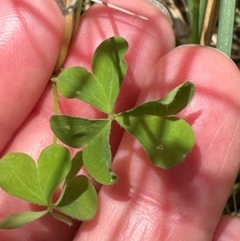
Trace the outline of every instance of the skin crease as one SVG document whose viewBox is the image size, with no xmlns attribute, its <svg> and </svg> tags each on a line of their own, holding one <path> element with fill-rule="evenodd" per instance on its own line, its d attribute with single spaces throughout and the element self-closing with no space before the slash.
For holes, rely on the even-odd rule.
<svg viewBox="0 0 240 241">
<path fill-rule="evenodd" d="M 212 49 L 200 47 L 186 46 L 174 49 L 174 36 L 171 26 L 161 13 L 144 0 L 127 1 L 113 0 L 109 2 L 148 18 L 144 20 L 103 6 L 95 6 L 84 15 L 77 34 L 71 46 L 64 66 L 82 65 L 90 70 L 90 60 L 94 50 L 102 40 L 113 35 L 120 35 L 126 38 L 129 43 L 129 52 L 126 57 L 129 67 L 115 110 L 120 111 L 150 100 L 158 99 L 179 84 L 186 80 L 192 81 L 197 89 L 195 95 L 189 106 L 178 115 L 191 123 L 196 135 L 196 143 L 192 152 L 182 164 L 168 170 L 162 170 L 153 166 L 135 140 L 125 132 L 121 140 L 121 130 L 115 127 L 113 133 L 115 137 L 112 141 L 115 156 L 112 169 L 118 176 L 118 183 L 111 187 L 102 187 L 99 193 L 99 208 L 96 218 L 81 225 L 77 223 L 71 228 L 49 217 L 45 217 L 26 226 L 15 230 L 0 230 L 1 240 L 50 240 L 70 241 L 87 240 L 107 241 L 118 240 L 186 240 L 205 241 L 240 240 L 240 224 L 238 219 L 220 216 L 239 169 L 240 152 L 239 147 L 239 118 L 240 98 L 238 92 L 240 86 L 238 69 L 227 57 Z M 48 122 L 52 112 L 52 92 L 48 83 L 57 60 L 61 45 L 64 21 L 54 1 L 3 0 L 0 15 L 0 43 L 1 55 L 4 60 L 1 64 L 0 99 L 1 106 L 0 111 L 0 144 L 1 156 L 9 152 L 17 151 L 26 152 L 36 159 L 41 149 L 52 143 L 52 135 Z M 10 196 L 0 191 L 0 219 L 11 213 L 39 208 Z M 87 105 L 78 101 L 60 99 L 60 111 L 66 114 L 78 115 L 94 118 L 102 115 Z"/>
</svg>

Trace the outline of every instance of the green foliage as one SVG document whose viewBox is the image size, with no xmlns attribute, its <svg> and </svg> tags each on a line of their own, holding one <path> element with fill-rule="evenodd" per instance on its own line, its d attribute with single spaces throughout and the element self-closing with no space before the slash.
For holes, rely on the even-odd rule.
<svg viewBox="0 0 240 241">
<path fill-rule="evenodd" d="M 116 117 L 116 121 L 139 141 L 145 150 L 152 162 L 157 166 L 163 168 L 168 168 L 182 161 L 190 151 L 192 149 L 194 142 L 194 134 L 190 126 L 183 120 L 176 117 L 168 117 L 179 112 L 189 103 L 193 95 L 193 84 L 186 82 L 176 88 L 161 100 L 149 102 L 126 112 L 121 113 Z"/>
<path fill-rule="evenodd" d="M 124 61 L 123 57 L 127 51 L 128 47 L 127 41 L 120 37 L 116 37 L 108 39 L 98 46 L 94 54 L 92 62 L 92 68 L 93 74 L 89 73 L 85 68 L 79 67 L 74 67 L 64 70 L 57 78 L 57 83 L 60 93 L 67 98 L 76 98 L 84 101 L 89 104 L 94 106 L 100 110 L 108 114 L 112 111 L 115 102 L 124 76 L 126 72 L 127 68 L 126 62 Z"/>
<path fill-rule="evenodd" d="M 97 195 L 93 186 L 85 176 L 76 176 L 82 165 L 82 154 L 78 152 L 71 162 L 70 154 L 67 148 L 57 144 L 53 144 L 45 148 L 41 153 L 38 159 L 37 165 L 31 157 L 22 153 L 11 153 L 6 155 L 1 159 L 0 166 L 0 187 L 6 192 L 14 196 L 35 204 L 48 207 L 45 211 L 39 212 L 26 212 L 13 214 L 7 217 L 0 222 L 0 228 L 4 228 L 6 229 L 19 227 L 26 224 L 47 214 L 51 214 L 55 217 L 54 209 L 61 211 L 62 213 L 79 220 L 87 220 L 93 217 L 96 211 L 97 205 Z M 52 198 L 53 194 L 64 180 L 64 187 L 61 195 L 58 201 L 54 204 Z M 66 200 L 70 200 L 65 204 L 68 208 L 65 207 L 62 200 Z M 76 182 L 77 179 L 78 188 L 75 184 L 76 191 L 72 188 Z M 74 216 L 70 214 L 74 212 Z M 61 221 L 65 221 L 63 217 Z M 74 200 L 72 197 L 74 194 Z M 71 222 L 69 219 L 69 225 Z"/>
<path fill-rule="evenodd" d="M 98 203 L 96 190 L 86 176 L 77 175 L 83 164 L 91 176 L 100 183 L 107 185 L 115 183 L 116 177 L 111 168 L 112 157 L 109 139 L 112 121 L 115 121 L 139 141 L 151 161 L 157 166 L 163 168 L 168 168 L 181 162 L 192 149 L 194 142 L 194 134 L 188 123 L 183 120 L 173 116 L 185 108 L 192 98 L 194 93 L 194 88 L 193 84 L 186 82 L 178 86 L 160 100 L 152 101 L 145 103 L 130 110 L 120 113 L 114 113 L 113 109 L 123 80 L 127 70 L 127 65 L 124 59 L 128 46 L 126 40 L 120 37 L 113 37 L 101 43 L 95 52 L 92 61 L 92 74 L 82 67 L 73 67 L 62 71 L 60 75 L 54 79 L 61 94 L 67 98 L 76 98 L 89 104 L 108 115 L 105 119 L 97 119 L 91 120 L 78 117 L 59 115 L 52 116 L 50 121 L 51 127 L 55 135 L 68 146 L 76 148 L 83 147 L 83 151 L 79 151 L 72 160 L 68 149 L 61 145 L 53 144 L 45 148 L 41 153 L 36 163 L 29 155 L 22 153 L 11 153 L 4 156 L 0 163 L 0 187 L 6 192 L 23 200 L 46 207 L 46 210 L 38 212 L 30 211 L 9 215 L 0 222 L 0 229 L 8 229 L 17 228 L 48 214 L 69 225 L 73 224 L 69 217 L 83 221 L 91 219 L 95 215 Z M 62 186 L 61 193 L 56 203 L 53 199 L 53 195 L 60 185 Z"/>
<path fill-rule="evenodd" d="M 33 221 L 42 217 L 48 213 L 48 210 L 44 210 L 46 211 L 35 212 L 27 211 L 29 212 L 15 213 L 10 215 L 5 218 L 1 221 L 0 222 L 0 228 L 3 229 L 12 229 L 20 227 L 25 225 Z"/>
<path fill-rule="evenodd" d="M 65 214 L 76 219 L 84 221 L 87 220 L 91 219 L 95 214 L 97 205 L 97 197 L 94 186 L 91 183 L 85 176 L 81 175 L 82 176 L 77 176 L 72 179 L 66 186 L 64 189 L 64 193 L 59 200 L 56 206 L 56 209 Z"/>
<path fill-rule="evenodd" d="M 194 134 L 190 126 L 185 121 L 173 116 L 182 110 L 192 99 L 194 92 L 194 87 L 192 83 L 187 82 L 177 87 L 162 99 L 146 103 L 131 110 L 117 114 L 113 112 L 114 104 L 121 84 L 125 75 L 127 66 L 124 60 L 124 55 L 127 50 L 127 43 L 122 37 L 113 37 L 103 42 L 96 50 L 92 62 L 92 73 L 87 72 L 83 67 L 74 67 L 64 70 L 55 80 L 61 94 L 67 98 L 76 98 L 94 106 L 108 115 L 106 119 L 91 120 L 75 117 L 60 115 L 53 116 L 50 121 L 52 130 L 58 138 L 66 144 L 73 147 L 84 147 L 83 152 L 83 162 L 90 175 L 99 182 L 106 185 L 113 184 L 116 179 L 115 175 L 111 172 L 111 164 L 112 158 L 109 143 L 109 136 L 112 120 L 116 121 L 139 141 L 148 155 L 151 161 L 157 166 L 163 168 L 168 168 L 182 161 L 187 154 L 191 151 L 194 143 Z"/>
</svg>

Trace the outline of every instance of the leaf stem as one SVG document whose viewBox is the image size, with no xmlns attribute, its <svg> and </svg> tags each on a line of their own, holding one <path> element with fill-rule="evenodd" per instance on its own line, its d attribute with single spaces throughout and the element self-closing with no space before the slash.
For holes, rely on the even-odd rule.
<svg viewBox="0 0 240 241">
<path fill-rule="evenodd" d="M 54 115 L 58 115 L 59 106 L 58 99 L 58 95 L 57 86 L 55 82 L 52 82 L 53 98 L 53 109 Z M 53 140 L 53 144 L 57 144 L 57 138 L 55 134 L 54 135 Z"/>
</svg>

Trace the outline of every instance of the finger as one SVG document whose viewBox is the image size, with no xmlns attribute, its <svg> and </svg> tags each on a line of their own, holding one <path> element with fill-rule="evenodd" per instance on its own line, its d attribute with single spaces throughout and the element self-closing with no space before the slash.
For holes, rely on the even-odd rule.
<svg viewBox="0 0 240 241">
<path fill-rule="evenodd" d="M 138 105 L 143 102 L 160 98 L 176 86 L 187 80 L 191 81 L 195 84 L 196 92 L 192 102 L 179 116 L 188 121 L 192 126 L 196 136 L 196 143 L 192 152 L 183 163 L 168 170 L 163 170 L 153 166 L 137 142 L 128 134 L 124 135 L 113 163 L 114 171 L 118 176 L 118 183 L 110 187 L 102 187 L 99 196 L 100 208 L 95 219 L 82 225 L 74 240 L 93 240 L 98 237 L 107 241 L 114 240 L 177 240 L 181 237 L 186 237 L 186 240 L 211 240 L 217 223 L 219 219 L 239 169 L 239 136 L 240 132 L 239 123 L 239 116 L 240 98 L 237 91 L 240 87 L 239 78 L 239 72 L 235 65 L 225 56 L 214 50 L 201 47 L 183 47 L 175 49 L 166 55 L 156 64 L 152 73 L 149 78 L 149 85 L 144 87 L 138 101 Z"/>
<path fill-rule="evenodd" d="M 239 218 L 234 217 L 234 218 L 229 216 L 225 216 L 221 218 L 215 231 L 212 241 L 223 241 L 227 240 L 236 241 L 240 240 L 240 222 Z"/>
<path fill-rule="evenodd" d="M 135 1 L 107 1 L 124 9 L 132 12 L 140 16 L 144 16 L 144 19 L 111 9 L 97 5 L 84 15 L 84 19 L 79 29 L 79 33 L 72 44 L 69 53 L 72 56 L 66 60 L 65 67 L 72 66 L 78 64 L 83 66 L 90 70 L 91 59 L 95 50 L 100 43 L 107 38 L 114 36 L 122 36 L 128 41 L 129 49 L 126 59 L 128 66 L 128 70 L 121 87 L 117 102 L 115 105 L 115 113 L 129 109 L 134 106 L 139 94 L 145 83 L 149 73 L 156 61 L 167 52 L 174 47 L 175 41 L 173 31 L 166 17 L 155 7 L 145 1 L 133 0 Z M 114 131 L 110 138 L 113 155 L 117 149 L 123 133 L 122 129 L 114 123 L 113 126 Z M 60 107 L 62 112 L 73 116 L 80 109 L 77 103 L 73 101 L 72 108 L 69 108 L 68 102 L 64 102 Z M 88 118 L 99 117 L 99 113 L 93 110 L 89 112 L 89 106 L 85 109 L 81 106 L 81 115 Z"/>
<path fill-rule="evenodd" d="M 14 0 L 10 1 L 1 1 L 0 18 L 1 25 L 0 32 L 0 45 L 2 61 L 0 75 L 1 79 L 0 84 L 0 101 L 1 105 L 0 112 L 0 133 L 0 154 L 4 147 L 29 114 L 42 94 L 51 75 L 57 60 L 61 46 L 63 35 L 64 19 L 61 14 L 54 1 L 27 1 L 23 0 L 19 1 Z M 47 226 L 42 225 L 41 222 L 51 222 L 48 216 L 38 222 L 39 228 L 34 231 L 28 228 L 8 231 L 0 230 L 0 235 L 2 240 L 13 240 L 17 239 L 36 240 L 37 236 L 45 239 L 46 235 L 51 236 L 51 232 L 60 229 L 66 229 L 66 225 L 59 224 L 58 222 L 52 223 L 51 228 Z M 0 200 L 0 205 L 1 209 L 0 218 L 1 219 L 10 213 L 36 209 L 37 208 L 10 197 L 1 191 Z M 63 237 L 72 239 L 71 231 L 63 236 L 63 232 L 56 232 L 55 237 L 61 241 Z"/>
<path fill-rule="evenodd" d="M 79 225 L 79 222 L 75 222 L 73 226 L 70 227 L 63 223 L 55 220 L 52 216 L 48 215 L 41 218 L 36 221 L 25 226 L 20 228 L 8 230 L 0 229 L 0 234 L 1 240 L 7 240 L 11 241 L 18 240 L 23 240 L 36 241 L 43 240 L 49 241 L 54 240 L 65 241 L 72 240 Z M 0 220 L 1 220 L 8 215 L 15 213 L 21 212 L 32 211 L 41 211 L 46 210 L 42 207 L 38 207 L 37 205 L 29 204 L 25 201 L 12 197 L 2 191 L 0 193 Z"/>
<path fill-rule="evenodd" d="M 68 58 L 65 66 L 71 66 L 80 64 L 89 68 L 93 51 L 97 45 L 108 37 L 118 34 L 126 38 L 129 43 L 130 47 L 127 57 L 129 61 L 128 73 L 124 81 L 130 83 L 125 83 L 126 95 L 124 92 L 120 94 L 128 99 L 132 106 L 136 100 L 141 88 L 144 84 L 145 79 L 156 61 L 174 46 L 174 35 L 171 27 L 163 15 L 158 11 L 147 12 L 150 19 L 147 21 L 140 18 L 117 11 L 104 6 L 95 6 L 86 13 L 82 19 L 75 41 L 72 44 Z M 26 152 L 36 159 L 41 149 L 52 142 L 52 133 L 49 127 L 49 119 L 52 114 L 52 94 L 49 87 L 44 93 L 41 100 L 29 117 L 26 123 L 19 131 L 6 150 L 6 152 L 19 151 Z M 57 227 L 55 220 L 50 220 L 41 224 L 37 221 L 18 230 L 29 230 L 38 237 L 39 233 L 46 240 L 64 240 L 72 231 L 67 228 Z M 65 114 L 74 114 L 91 117 L 98 117 L 99 113 L 83 103 L 78 104 L 79 101 L 67 101 L 60 98 L 60 111 Z M 2 210 L 2 215 L 6 215 L 18 209 L 15 200 L 15 208 L 10 205 L 7 210 Z M 124 99 L 118 103 L 118 109 L 123 108 L 125 103 L 129 103 Z M 3 197 L 3 203 L 9 202 L 9 197 Z M 163 34 L 168 38 L 161 39 L 161 45 L 159 42 Z M 46 226 L 53 232 L 45 232 Z M 29 209 L 26 205 L 22 204 L 21 208 Z M 150 18 L 152 13 L 154 17 L 154 21 Z M 142 59 L 148 58 L 147 62 Z M 126 91 L 129 86 L 130 90 Z M 152 5 L 147 4 L 148 7 Z"/>
<path fill-rule="evenodd" d="M 147 17 L 151 20 L 146 20 L 103 6 L 97 5 L 87 12 L 82 19 L 77 35 L 70 47 L 68 56 L 64 67 L 80 65 L 90 70 L 91 60 L 94 51 L 99 44 L 105 39 L 114 35 L 120 35 L 127 39 L 129 46 L 129 50 L 126 59 L 128 63 L 128 71 L 123 83 L 116 106 L 116 112 L 133 107 L 143 86 L 150 70 L 158 59 L 168 51 L 174 47 L 174 37 L 172 29 L 167 20 L 160 11 L 153 11 L 154 18 L 148 13 Z M 16 137 L 6 151 L 9 152 L 15 150 L 24 151 L 23 146 L 28 150 L 30 142 L 33 152 L 29 153 L 35 157 L 36 153 L 35 150 L 40 149 L 44 144 L 52 141 L 52 133 L 49 127 L 49 119 L 52 114 L 52 94 L 49 88 L 45 93 L 43 99 L 34 110 L 26 123 L 18 133 Z M 60 113 L 71 115 L 81 115 L 82 117 L 95 118 L 101 116 L 99 112 L 87 105 L 77 100 L 68 100 L 60 98 L 59 108 Z M 164 32 L 165 38 L 158 44 Z M 117 134 L 115 136 L 116 140 L 121 140 Z M 145 3 L 146 5 L 151 7 L 150 3 Z M 32 142 L 36 139 L 39 142 Z M 147 63 L 144 59 L 148 59 Z"/>
<path fill-rule="evenodd" d="M 0 21 L 1 25 L 0 32 L 1 66 L 0 77 L 0 101 L 1 105 L 0 112 L 0 153 L 18 128 L 20 127 L 40 97 L 52 73 L 58 57 L 63 36 L 64 19 L 54 1 L 42 0 L 37 1 L 19 0 L 1 0 L 0 17 Z"/>
</svg>

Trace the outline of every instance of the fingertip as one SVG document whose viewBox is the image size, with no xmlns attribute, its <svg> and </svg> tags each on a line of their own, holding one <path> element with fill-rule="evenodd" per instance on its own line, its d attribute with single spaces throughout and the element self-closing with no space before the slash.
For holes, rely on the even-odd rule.
<svg viewBox="0 0 240 241">
<path fill-rule="evenodd" d="M 1 62 L 0 102 L 2 107 L 0 111 L 1 132 L 0 141 L 0 152 L 24 121 L 27 116 L 31 111 L 40 97 L 50 78 L 58 57 L 62 42 L 64 23 L 64 18 L 61 14 L 54 1 L 3 0 L 1 1 L 0 16 L 0 21 L 1 25 L 0 32 L 0 38 Z"/>
<path fill-rule="evenodd" d="M 215 48 L 203 46 L 195 45 L 183 45 L 174 49 L 173 55 L 176 55 L 177 57 L 175 61 L 178 62 L 178 69 L 181 69 L 185 68 L 185 75 L 188 72 L 192 72 L 191 76 L 201 76 L 203 77 L 201 82 L 197 82 L 202 83 L 208 84 L 215 87 L 224 87 L 224 91 L 228 92 L 225 87 L 234 85 L 236 87 L 240 85 L 239 79 L 240 73 L 239 75 L 239 70 L 236 65 L 229 57 L 219 50 Z"/>
<path fill-rule="evenodd" d="M 134 60 L 141 61 L 140 55 L 143 55 L 143 51 L 147 55 L 150 51 L 150 64 L 152 59 L 156 62 L 156 60 L 169 51 L 175 46 L 175 39 L 173 30 L 165 15 L 147 2 L 142 2 L 139 5 L 139 0 L 132 1 L 113 1 L 113 4 L 131 12 L 144 17 L 144 19 L 136 15 L 132 15 L 109 7 L 96 4 L 83 14 L 78 31 L 69 51 L 69 58 L 66 62 L 66 66 L 78 63 L 85 64 L 88 68 L 91 57 L 97 46 L 106 39 L 113 36 L 122 36 L 129 42 L 129 65 Z"/>
<path fill-rule="evenodd" d="M 215 241 L 225 241 L 227 240 L 232 241 L 236 241 L 240 240 L 240 219 L 236 217 L 226 216 L 222 216 L 224 217 L 221 217 L 216 229 L 212 240 Z"/>
<path fill-rule="evenodd" d="M 162 90 L 163 94 L 164 94 L 175 86 L 187 80 L 192 81 L 195 85 L 196 88 L 205 88 L 224 96 L 228 96 L 235 99 L 239 104 L 240 96 L 237 94 L 240 87 L 240 73 L 233 61 L 221 52 L 213 48 L 196 45 L 183 45 L 173 49 L 161 59 L 157 63 L 151 75 L 149 83 L 149 88 L 151 88 L 151 84 L 158 81 L 158 76 L 162 76 L 161 79 L 164 86 Z"/>
<path fill-rule="evenodd" d="M 87 11 L 83 15 L 77 32 L 74 40 L 71 45 L 64 67 L 80 65 L 86 68 L 91 72 L 91 59 L 98 45 L 103 41 L 113 36 L 120 36 L 125 38 L 128 42 L 129 47 L 127 55 L 125 56 L 128 66 L 128 70 L 123 82 L 116 106 L 115 112 L 118 112 L 133 107 L 142 88 L 148 76 L 150 71 L 158 60 L 160 58 L 175 46 L 175 40 L 173 30 L 170 24 L 164 15 L 157 9 L 147 2 L 142 2 L 145 7 L 145 12 L 149 19 L 145 19 L 114 9 L 110 7 L 97 4 L 92 7 Z M 135 13 L 137 13 L 140 8 L 140 14 L 144 15 L 142 4 L 135 4 L 139 1 L 134 1 L 135 5 L 132 3 L 124 1 L 124 4 L 119 2 L 113 2 L 120 5 L 120 7 L 133 11 L 133 4 L 135 7 Z M 149 8 L 155 10 L 146 10 Z"/>
</svg>

